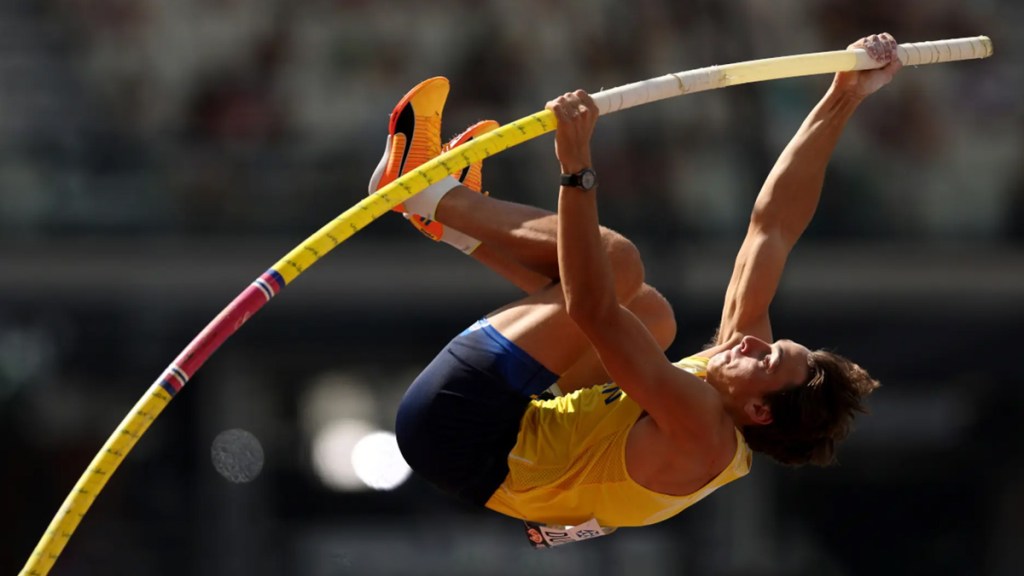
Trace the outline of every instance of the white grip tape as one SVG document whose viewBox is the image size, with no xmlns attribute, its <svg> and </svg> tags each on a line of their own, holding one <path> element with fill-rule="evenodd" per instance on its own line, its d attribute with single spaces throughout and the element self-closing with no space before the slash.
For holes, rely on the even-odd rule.
<svg viewBox="0 0 1024 576">
<path fill-rule="evenodd" d="M 602 91 L 592 95 L 602 115 L 664 99 L 701 91 L 754 82 L 844 71 L 872 69 L 882 67 L 861 48 L 835 51 L 804 54 L 749 61 L 670 74 Z M 898 55 L 904 65 L 913 66 L 962 60 L 986 58 L 994 53 L 991 41 L 987 36 L 971 37 L 898 45 Z"/>
<path fill-rule="evenodd" d="M 724 86 L 723 81 L 722 67 L 715 66 L 683 72 L 675 73 L 628 84 L 596 93 L 592 95 L 602 115 L 660 100 L 694 92 L 718 88 Z"/>
<path fill-rule="evenodd" d="M 972 59 L 986 58 L 992 55 L 993 49 L 991 40 L 986 35 L 970 38 L 964 38 L 930 42 L 902 44 L 898 47 L 899 58 L 904 65 L 912 66 Z"/>
</svg>

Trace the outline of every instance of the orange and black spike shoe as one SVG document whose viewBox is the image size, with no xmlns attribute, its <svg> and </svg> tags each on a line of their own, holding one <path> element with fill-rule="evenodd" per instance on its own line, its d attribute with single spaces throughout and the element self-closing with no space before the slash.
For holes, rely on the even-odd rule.
<svg viewBox="0 0 1024 576">
<path fill-rule="evenodd" d="M 384 154 L 370 179 L 368 192 L 372 194 L 406 173 L 439 155 L 441 151 L 440 133 L 443 108 L 449 92 L 449 81 L 443 77 L 434 77 L 422 82 L 410 90 L 397 104 L 390 116 L 389 131 Z M 400 204 L 392 209 L 404 213 L 404 206 Z"/>
</svg>

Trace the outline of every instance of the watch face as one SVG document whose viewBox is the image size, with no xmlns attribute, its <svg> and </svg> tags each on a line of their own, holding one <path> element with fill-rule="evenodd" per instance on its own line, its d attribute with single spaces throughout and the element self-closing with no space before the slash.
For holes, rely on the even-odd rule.
<svg viewBox="0 0 1024 576">
<path fill-rule="evenodd" d="M 593 188 L 596 184 L 596 175 L 593 171 L 587 170 L 581 174 L 580 182 L 583 189 L 589 190 Z"/>
</svg>

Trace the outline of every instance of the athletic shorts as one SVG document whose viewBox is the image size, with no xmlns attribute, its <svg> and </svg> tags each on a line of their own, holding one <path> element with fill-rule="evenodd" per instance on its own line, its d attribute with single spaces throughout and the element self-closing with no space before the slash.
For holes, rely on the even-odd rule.
<svg viewBox="0 0 1024 576">
<path fill-rule="evenodd" d="M 396 436 L 403 456 L 412 469 L 442 491 L 472 503 L 484 505 L 510 472 L 506 458 L 517 440 L 521 420 L 532 396 L 540 394 L 557 381 L 558 377 L 497 331 L 485 319 L 477 322 L 453 339 L 413 382 L 401 402 L 396 419 Z"/>
</svg>

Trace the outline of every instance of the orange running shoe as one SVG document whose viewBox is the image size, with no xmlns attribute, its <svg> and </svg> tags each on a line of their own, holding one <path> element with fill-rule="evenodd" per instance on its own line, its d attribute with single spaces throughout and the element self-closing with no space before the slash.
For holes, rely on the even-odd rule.
<svg viewBox="0 0 1024 576">
<path fill-rule="evenodd" d="M 475 138 L 493 130 L 499 126 L 498 122 L 491 120 L 483 120 L 474 124 L 442 146 L 441 153 L 445 152 L 467 143 Z M 415 214 L 405 214 L 412 225 L 428 237 L 436 241 L 440 241 L 444 233 L 444 226 L 440 223 Z M 482 189 L 482 161 L 472 164 L 454 175 L 463 185 L 477 192 L 484 193 Z"/>
<path fill-rule="evenodd" d="M 490 120 L 482 120 L 471 126 L 466 130 L 453 138 L 447 143 L 442 146 L 441 152 L 443 153 L 460 146 L 499 127 L 498 121 Z M 482 167 L 483 161 L 474 163 L 456 175 L 456 178 L 465 186 L 477 192 L 483 192 L 482 187 Z"/>
<path fill-rule="evenodd" d="M 442 113 L 449 90 L 449 81 L 443 77 L 434 77 L 422 82 L 410 90 L 397 104 L 390 116 L 389 131 L 385 151 L 369 182 L 368 191 L 372 194 L 406 173 L 440 154 L 441 148 L 440 137 Z M 400 203 L 392 210 L 405 213 L 404 206 Z"/>
</svg>

